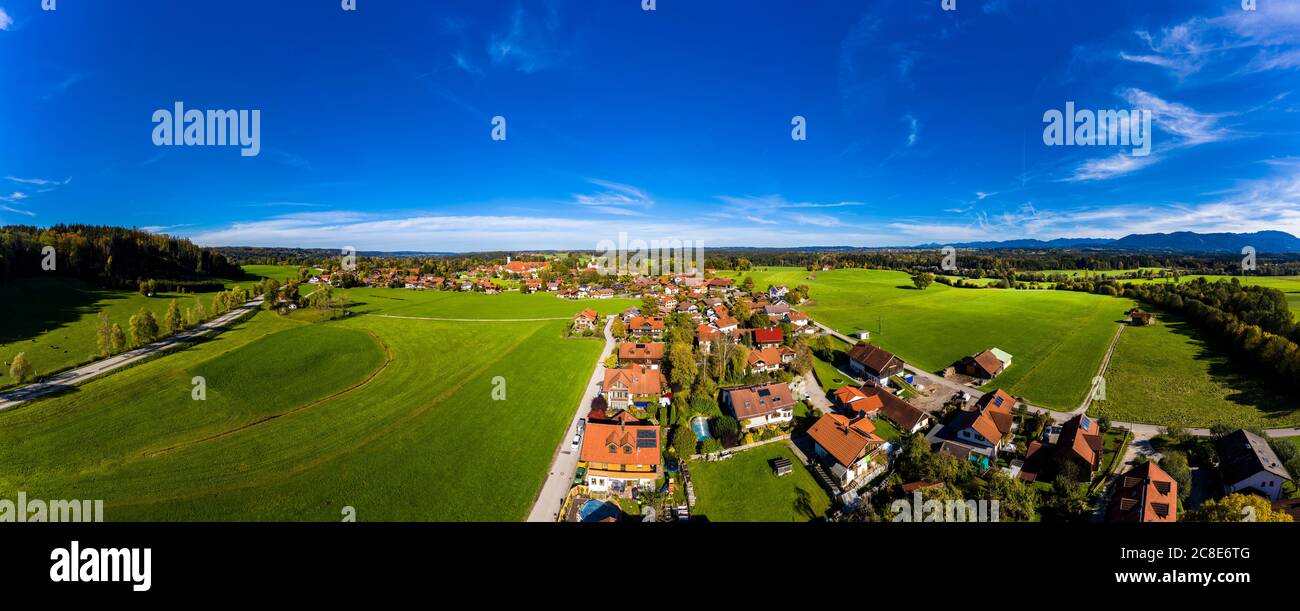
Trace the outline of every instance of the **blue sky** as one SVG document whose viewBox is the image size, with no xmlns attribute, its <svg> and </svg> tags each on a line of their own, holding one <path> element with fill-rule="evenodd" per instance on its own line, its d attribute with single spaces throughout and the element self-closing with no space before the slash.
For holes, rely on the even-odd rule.
<svg viewBox="0 0 1300 611">
<path fill-rule="evenodd" d="M 358 0 L 356 12 L 344 12 L 336 0 L 186 2 L 58 0 L 55 11 L 41 11 L 39 0 L 0 1 L 0 223 L 80 222 L 130 225 L 192 238 L 200 244 L 419 250 L 586 248 L 626 231 L 632 239 L 697 239 L 714 246 L 892 245 L 1033 237 L 1118 237 L 1132 232 L 1300 230 L 1300 2 L 1259 0 L 1255 11 L 1243 11 L 1239 0 L 1064 1 L 957 0 L 957 11 L 942 11 L 939 0 L 658 0 L 656 11 L 642 11 L 640 0 L 438 1 Z M 1069 101 L 1085 109 L 1147 109 L 1153 117 L 1152 153 L 1138 158 L 1123 146 L 1049 147 L 1043 143 L 1043 113 Z M 155 147 L 151 115 L 178 101 L 193 109 L 257 109 L 261 112 L 260 155 L 245 158 L 233 147 Z M 490 139 L 495 115 L 506 117 L 507 140 Z M 790 138 L 795 115 L 807 120 L 807 140 Z"/>
</svg>

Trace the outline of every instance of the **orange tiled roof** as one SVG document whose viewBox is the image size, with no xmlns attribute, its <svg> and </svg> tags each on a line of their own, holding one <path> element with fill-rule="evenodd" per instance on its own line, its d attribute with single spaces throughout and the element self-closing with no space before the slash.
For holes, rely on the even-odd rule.
<svg viewBox="0 0 1300 611">
<path fill-rule="evenodd" d="M 852 421 L 845 417 L 837 414 L 825 414 L 807 430 L 808 435 L 840 464 L 848 466 L 861 457 L 883 444 L 884 440 L 874 434 L 874 426 L 865 418 Z"/>
<path fill-rule="evenodd" d="M 616 385 L 621 385 L 627 388 L 632 395 L 655 395 L 660 394 L 666 385 L 660 370 L 652 369 L 642 366 L 634 366 L 620 369 L 609 369 L 605 370 L 603 390 L 608 391 Z"/>
<path fill-rule="evenodd" d="M 580 460 L 588 462 L 625 465 L 638 465 L 657 466 L 661 460 L 659 437 L 659 426 L 650 424 L 606 423 L 589 422 L 586 428 L 580 453 Z M 646 473 L 647 477 L 655 477 L 655 473 Z"/>
<path fill-rule="evenodd" d="M 651 343 L 644 343 L 624 342 L 619 344 L 618 357 L 620 360 L 643 359 L 657 360 L 662 359 L 664 355 L 665 345 L 659 342 Z"/>
</svg>

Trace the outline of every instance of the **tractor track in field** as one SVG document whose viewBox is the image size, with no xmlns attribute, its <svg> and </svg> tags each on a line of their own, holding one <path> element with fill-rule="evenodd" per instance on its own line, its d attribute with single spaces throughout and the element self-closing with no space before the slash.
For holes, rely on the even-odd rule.
<svg viewBox="0 0 1300 611">
<path fill-rule="evenodd" d="M 292 415 L 338 398 L 368 385 L 392 363 L 393 357 L 391 350 L 383 340 L 367 329 L 366 333 L 372 337 L 383 351 L 385 359 L 383 363 L 373 371 L 364 379 L 353 385 L 284 412 L 266 416 L 232 429 L 193 441 L 164 448 L 144 453 L 143 456 L 151 458 L 231 436 L 258 426 L 278 419 L 282 417 Z"/>
</svg>

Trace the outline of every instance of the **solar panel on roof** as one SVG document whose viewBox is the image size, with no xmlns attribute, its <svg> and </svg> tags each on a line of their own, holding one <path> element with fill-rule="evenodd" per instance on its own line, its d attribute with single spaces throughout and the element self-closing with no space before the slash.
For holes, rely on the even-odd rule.
<svg viewBox="0 0 1300 611">
<path fill-rule="evenodd" d="M 636 446 L 639 449 L 650 449 L 655 448 L 657 444 L 655 439 L 638 439 Z"/>
<path fill-rule="evenodd" d="M 637 431 L 637 439 L 650 439 L 652 440 L 656 438 L 656 431 L 643 429 Z"/>
<path fill-rule="evenodd" d="M 1000 407 L 1004 401 L 1002 397 L 996 395 L 993 401 L 995 405 Z"/>
<path fill-rule="evenodd" d="M 1085 430 L 1091 428 L 1091 422 L 1090 418 L 1085 415 L 1081 417 L 1081 425 Z"/>
</svg>

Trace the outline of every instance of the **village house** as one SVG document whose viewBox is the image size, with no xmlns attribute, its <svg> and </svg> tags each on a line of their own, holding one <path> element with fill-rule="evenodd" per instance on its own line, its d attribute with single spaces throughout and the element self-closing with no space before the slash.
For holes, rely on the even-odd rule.
<svg viewBox="0 0 1300 611">
<path fill-rule="evenodd" d="M 774 424 L 789 422 L 793 419 L 793 411 L 795 402 L 789 385 L 782 383 L 770 384 L 726 389 L 722 390 L 722 406 L 729 411 L 741 424 L 744 429 L 749 429 Z"/>
<path fill-rule="evenodd" d="M 1111 499 L 1107 508 L 1107 521 L 1122 523 L 1177 522 L 1178 494 L 1178 483 L 1153 461 L 1148 461 L 1115 478 Z"/>
<path fill-rule="evenodd" d="M 821 464 L 826 467 L 835 483 L 845 490 L 852 489 L 857 481 L 873 470 L 885 441 L 874 433 L 875 427 L 868 418 L 860 418 L 853 420 L 838 414 L 826 414 L 817 420 L 806 432 L 814 442 L 814 455 Z"/>
<path fill-rule="evenodd" d="M 718 330 L 723 333 L 730 333 L 739 329 L 739 322 L 735 317 L 728 316 L 718 318 L 711 323 Z"/>
<path fill-rule="evenodd" d="M 891 353 L 866 342 L 859 341 L 848 353 L 849 358 L 850 372 L 859 377 L 863 377 L 871 381 L 886 385 L 890 377 L 904 373 L 904 362 Z"/>
<path fill-rule="evenodd" d="M 785 315 L 785 321 L 797 328 L 801 328 L 810 324 L 809 316 L 805 313 L 792 310 Z"/>
<path fill-rule="evenodd" d="M 661 474 L 661 458 L 658 425 L 640 422 L 624 411 L 611 423 L 589 421 L 586 427 L 579 457 L 580 465 L 587 467 L 586 482 L 590 492 L 623 494 L 630 493 L 633 487 L 645 490 L 652 489 Z"/>
<path fill-rule="evenodd" d="M 657 401 L 667 387 L 666 381 L 659 369 L 638 365 L 633 365 L 628 367 L 605 370 L 602 391 L 608 407 L 613 410 L 627 410 L 631 405 L 645 406 Z"/>
<path fill-rule="evenodd" d="M 590 308 L 586 308 L 574 316 L 573 327 L 575 331 L 584 331 L 593 330 L 596 326 L 599 316 L 597 312 Z"/>
<path fill-rule="evenodd" d="M 1013 428 L 1013 420 L 1012 411 L 1016 403 L 1015 399 L 1000 389 L 981 397 L 974 411 L 962 412 L 955 423 L 958 440 L 980 447 L 999 450 L 1009 438 Z"/>
<path fill-rule="evenodd" d="M 646 366 L 652 369 L 658 369 L 665 352 L 665 345 L 661 343 L 643 343 L 623 342 L 618 345 L 618 359 L 620 363 Z"/>
<path fill-rule="evenodd" d="M 774 347 L 781 346 L 784 342 L 784 335 L 780 328 L 772 327 L 774 328 L 758 328 L 753 330 L 753 338 L 755 346 L 761 348 Z"/>
<path fill-rule="evenodd" d="M 696 339 L 701 351 L 707 354 L 711 352 L 713 343 L 723 338 L 723 333 L 711 325 L 705 324 L 701 324 L 697 326 L 697 334 Z"/>
<path fill-rule="evenodd" d="M 963 372 L 967 375 L 980 379 L 991 380 L 1004 371 L 1011 361 L 1010 355 L 996 348 L 994 348 L 966 358 L 963 367 Z M 1005 359 L 999 357 L 999 353 L 1005 355 Z"/>
<path fill-rule="evenodd" d="M 774 301 L 782 300 L 789 292 L 788 286 L 780 285 L 774 285 L 769 288 L 767 293 L 769 298 Z"/>
<path fill-rule="evenodd" d="M 873 403 L 879 403 L 878 416 L 890 421 L 899 430 L 905 433 L 916 433 L 926 429 L 931 421 L 930 415 L 924 411 L 914 406 L 891 392 L 889 388 L 866 382 L 859 390 L 866 397 L 867 402 L 857 404 L 864 407 Z"/>
<path fill-rule="evenodd" d="M 796 354 L 794 350 L 783 346 L 750 350 L 747 357 L 747 362 L 749 370 L 754 373 L 765 373 L 777 371 L 793 362 Z"/>
<path fill-rule="evenodd" d="M 1017 476 L 1024 482 L 1053 479 L 1061 465 L 1074 464 L 1080 481 L 1087 481 L 1102 464 L 1104 437 L 1097 421 L 1080 413 L 1061 425 L 1060 430 L 1048 444 L 1036 439 L 1030 443 L 1021 469 Z"/>
<path fill-rule="evenodd" d="M 1283 481 L 1291 481 L 1290 475 L 1266 440 L 1242 428 L 1215 441 L 1218 456 L 1220 477 L 1226 493 L 1244 492 L 1262 495 L 1274 501 L 1278 500 L 1282 492 Z"/>
<path fill-rule="evenodd" d="M 655 317 L 635 316 L 627 321 L 627 331 L 636 337 L 648 337 L 657 338 L 661 337 L 665 329 L 664 320 L 662 317 Z"/>
</svg>

